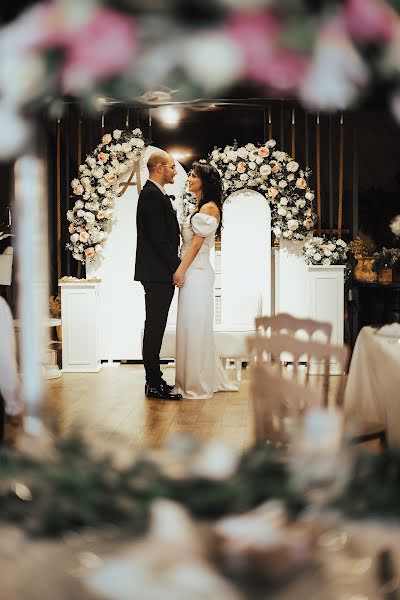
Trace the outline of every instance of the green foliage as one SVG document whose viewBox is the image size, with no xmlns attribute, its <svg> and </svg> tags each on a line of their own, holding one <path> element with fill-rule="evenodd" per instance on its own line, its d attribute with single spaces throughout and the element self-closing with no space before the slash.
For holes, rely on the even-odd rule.
<svg viewBox="0 0 400 600">
<path fill-rule="evenodd" d="M 132 535 L 143 533 L 147 529 L 150 503 L 156 498 L 163 497 L 182 503 L 191 513 L 201 518 L 212 518 L 246 511 L 269 499 L 278 498 L 284 501 L 290 514 L 294 516 L 304 507 L 304 502 L 291 488 L 287 463 L 281 454 L 264 445 L 256 446 L 245 452 L 233 476 L 221 481 L 190 477 L 176 479 L 166 476 L 156 463 L 144 457 L 125 469 L 118 469 L 110 459 L 94 459 L 80 439 L 74 436 L 59 446 L 56 457 L 46 462 L 40 462 L 25 457 L 11 449 L 3 449 L 0 454 L 0 511 L 3 521 L 16 524 L 33 536 L 59 536 L 68 531 L 76 531 L 85 527 L 95 528 L 117 526 Z M 400 454 L 370 455 L 358 456 L 347 487 L 335 505 L 353 517 L 383 516 L 400 517 L 398 498 L 400 490 Z"/>
</svg>

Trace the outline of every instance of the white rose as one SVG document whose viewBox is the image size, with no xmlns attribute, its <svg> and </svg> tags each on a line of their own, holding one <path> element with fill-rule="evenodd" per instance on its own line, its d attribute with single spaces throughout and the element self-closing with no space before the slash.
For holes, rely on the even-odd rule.
<svg viewBox="0 0 400 600">
<path fill-rule="evenodd" d="M 287 180 L 290 182 L 294 180 L 295 176 L 293 173 L 291 173 L 287 176 Z"/>
<path fill-rule="evenodd" d="M 93 223 L 95 221 L 95 217 L 93 213 L 89 212 L 86 212 L 84 215 L 84 217 L 85 221 L 89 223 Z"/>
<path fill-rule="evenodd" d="M 289 229 L 289 230 L 294 231 L 299 228 L 299 222 L 295 219 L 290 219 L 287 224 Z"/>
<path fill-rule="evenodd" d="M 254 161 L 250 161 L 248 164 L 248 166 L 250 170 L 254 170 L 256 167 L 256 163 Z"/>
<path fill-rule="evenodd" d="M 98 186 L 97 189 L 98 194 L 102 195 L 105 194 L 106 190 L 105 186 Z"/>
<path fill-rule="evenodd" d="M 282 206 L 280 206 L 277 211 L 278 215 L 283 216 L 285 216 L 287 213 L 287 209 Z"/>
<path fill-rule="evenodd" d="M 260 165 L 261 164 L 263 163 L 264 159 L 262 157 L 258 156 L 255 158 L 255 162 Z"/>
<path fill-rule="evenodd" d="M 96 244 L 95 249 L 96 254 L 101 255 L 103 251 L 103 247 L 99 244 Z"/>
<path fill-rule="evenodd" d="M 105 211 L 105 215 L 107 219 L 111 219 L 113 215 L 113 211 L 112 209 L 108 209 Z"/>
<path fill-rule="evenodd" d="M 243 159 L 247 159 L 248 157 L 248 151 L 243 147 L 242 147 L 237 150 L 237 152 L 238 156 Z"/>
<path fill-rule="evenodd" d="M 330 251 L 334 251 L 335 249 L 335 244 L 331 243 L 328 243 L 328 248 Z"/>
<path fill-rule="evenodd" d="M 77 233 L 75 233 L 70 236 L 70 240 L 74 245 L 79 239 L 79 234 Z"/>
<path fill-rule="evenodd" d="M 272 139 L 270 140 L 268 140 L 265 144 L 268 148 L 272 148 L 275 147 L 276 143 L 276 141 Z"/>
<path fill-rule="evenodd" d="M 296 201 L 296 206 L 302 209 L 303 208 L 305 207 L 306 203 L 304 199 L 300 199 Z"/>
<path fill-rule="evenodd" d="M 98 167 L 97 167 L 93 169 L 92 173 L 95 178 L 99 179 L 103 177 L 104 172 L 102 168 Z"/>
<path fill-rule="evenodd" d="M 317 262 L 321 261 L 322 257 L 318 252 L 314 253 L 313 258 L 316 262 Z"/>
<path fill-rule="evenodd" d="M 218 149 L 214 149 L 211 153 L 212 158 L 217 161 L 220 159 L 220 154 Z"/>
<path fill-rule="evenodd" d="M 120 139 L 122 132 L 121 130 L 117 129 L 116 128 L 113 132 L 113 138 L 116 140 Z"/>
<path fill-rule="evenodd" d="M 237 170 L 236 169 L 235 165 L 233 163 L 229 163 L 228 165 L 228 169 L 232 170 L 233 171 Z"/>
<path fill-rule="evenodd" d="M 299 211 L 298 208 L 294 207 L 292 207 L 292 213 L 293 215 L 297 215 Z"/>
<path fill-rule="evenodd" d="M 286 206 L 288 203 L 288 199 L 285 197 L 281 197 L 280 201 L 280 205 Z"/>
<path fill-rule="evenodd" d="M 102 199 L 102 204 L 104 207 L 108 206 L 110 202 L 108 198 L 107 199 L 106 197 Z"/>
<path fill-rule="evenodd" d="M 247 174 L 244 173 L 240 175 L 240 180 L 245 181 L 247 181 L 249 178 Z"/>
<path fill-rule="evenodd" d="M 236 180 L 235 183 L 235 187 L 238 189 L 243 188 L 244 184 L 242 181 L 238 180 Z"/>
<path fill-rule="evenodd" d="M 286 166 L 286 168 L 289 172 L 294 173 L 298 170 L 299 166 L 299 164 L 295 161 L 289 161 Z"/>
<path fill-rule="evenodd" d="M 270 165 L 262 165 L 260 168 L 260 175 L 264 178 L 270 175 L 271 173 L 271 169 Z"/>
<path fill-rule="evenodd" d="M 272 179 L 270 181 L 270 185 L 274 187 L 278 186 L 277 185 L 277 184 L 276 180 Z"/>
<path fill-rule="evenodd" d="M 78 209 L 77 215 L 80 219 L 81 218 L 85 216 L 85 211 L 81 209 L 79 211 Z"/>
<path fill-rule="evenodd" d="M 325 258 L 322 260 L 322 264 L 325 266 L 329 266 L 331 263 L 331 262 L 329 258 Z"/>
<path fill-rule="evenodd" d="M 250 143 L 246 144 L 245 148 L 250 152 L 255 150 L 256 148 L 256 147 L 253 143 Z"/>
<path fill-rule="evenodd" d="M 67 213 L 67 220 L 71 222 L 74 220 L 74 214 L 72 210 L 68 210 Z"/>
<path fill-rule="evenodd" d="M 329 248 L 325 248 L 324 251 L 324 256 L 326 256 L 327 257 L 332 255 L 331 249 L 330 251 Z"/>
<path fill-rule="evenodd" d="M 339 239 L 336 241 L 336 245 L 340 246 L 344 248 L 347 248 L 347 244 L 341 239 Z"/>
<path fill-rule="evenodd" d="M 274 151 L 273 153 L 273 157 L 277 160 L 281 162 L 285 160 L 287 156 L 288 155 L 284 152 L 280 151 Z"/>
<path fill-rule="evenodd" d="M 84 204 L 83 201 L 79 200 L 78 199 L 75 203 L 75 207 L 76 209 L 80 209 L 83 208 Z"/>
<path fill-rule="evenodd" d="M 95 200 L 90 203 L 89 204 L 88 208 L 95 211 L 99 209 L 100 206 L 98 201 Z"/>
<path fill-rule="evenodd" d="M 82 261 L 83 259 L 83 255 L 79 253 L 73 253 L 73 258 L 77 260 Z"/>
<path fill-rule="evenodd" d="M 280 237 L 282 233 L 280 228 L 276 226 L 273 228 L 273 232 L 276 237 Z"/>
<path fill-rule="evenodd" d="M 124 153 L 131 151 L 131 144 L 128 142 L 124 142 L 122 145 L 122 149 Z"/>
<path fill-rule="evenodd" d="M 284 180 L 280 180 L 278 186 L 279 184 L 279 187 L 283 189 L 288 185 L 286 181 Z"/>
<path fill-rule="evenodd" d="M 312 201 L 313 200 L 315 196 L 314 197 L 314 193 L 310 192 L 306 192 L 305 194 L 305 198 L 310 201 Z"/>
<path fill-rule="evenodd" d="M 227 154 L 227 158 L 231 161 L 236 161 L 238 156 L 237 152 L 232 150 L 230 150 L 225 154 Z"/>
</svg>

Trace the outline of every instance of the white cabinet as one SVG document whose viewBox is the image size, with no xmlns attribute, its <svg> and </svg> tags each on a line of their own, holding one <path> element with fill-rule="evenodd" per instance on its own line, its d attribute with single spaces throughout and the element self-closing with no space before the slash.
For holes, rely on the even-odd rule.
<svg viewBox="0 0 400 600">
<path fill-rule="evenodd" d="M 62 369 L 66 372 L 98 372 L 101 368 L 99 341 L 99 289 L 100 283 L 89 283 L 60 283 L 61 291 L 62 323 Z"/>
<path fill-rule="evenodd" d="M 342 265 L 335 265 L 331 266 L 308 266 L 308 316 L 319 321 L 326 321 L 331 323 L 333 328 L 331 342 L 335 345 L 342 345 L 344 334 L 344 271 L 345 267 Z"/>
</svg>

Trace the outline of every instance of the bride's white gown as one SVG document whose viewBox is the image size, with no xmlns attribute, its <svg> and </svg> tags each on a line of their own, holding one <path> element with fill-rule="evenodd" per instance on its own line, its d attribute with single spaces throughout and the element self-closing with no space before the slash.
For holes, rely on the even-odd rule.
<svg viewBox="0 0 400 600">
<path fill-rule="evenodd" d="M 214 246 L 218 222 L 214 217 L 201 213 L 196 213 L 190 222 L 190 216 L 183 222 L 181 232 L 183 240 L 181 251 L 181 259 L 186 253 L 194 234 L 205 238 L 199 252 L 187 271 L 184 285 L 179 291 L 176 337 L 176 376 L 175 393 L 181 393 L 184 398 L 195 399 L 206 399 L 212 397 L 213 393 L 219 391 L 237 391 L 238 389 L 231 381 L 224 369 L 215 349 L 213 328 L 214 322 L 214 283 L 215 275 L 210 260 L 210 251 Z"/>
</svg>

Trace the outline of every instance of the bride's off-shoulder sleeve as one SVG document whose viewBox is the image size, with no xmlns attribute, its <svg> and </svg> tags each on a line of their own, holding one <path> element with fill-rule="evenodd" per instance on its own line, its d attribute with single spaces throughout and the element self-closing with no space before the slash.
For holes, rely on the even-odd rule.
<svg viewBox="0 0 400 600">
<path fill-rule="evenodd" d="M 205 238 L 214 233 L 215 233 L 218 227 L 218 222 L 216 218 L 210 215 L 202 213 L 196 213 L 193 217 L 191 223 L 194 234 Z"/>
</svg>

